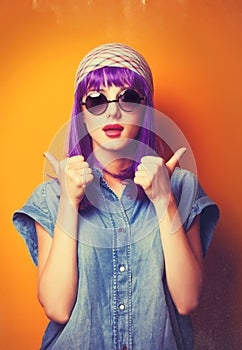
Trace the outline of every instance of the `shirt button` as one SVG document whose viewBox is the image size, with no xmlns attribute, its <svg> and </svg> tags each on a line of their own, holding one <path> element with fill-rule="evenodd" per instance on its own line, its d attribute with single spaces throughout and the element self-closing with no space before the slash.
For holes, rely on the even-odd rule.
<svg viewBox="0 0 242 350">
<path fill-rule="evenodd" d="M 127 346 L 126 345 L 122 345 L 121 350 L 127 350 Z"/>
<path fill-rule="evenodd" d="M 124 309 L 125 311 L 125 305 L 124 304 L 120 304 L 119 307 L 119 309 L 123 311 Z"/>
<path fill-rule="evenodd" d="M 119 272 L 124 272 L 126 269 L 125 265 L 120 265 L 119 270 L 121 271 Z"/>
<path fill-rule="evenodd" d="M 123 233 L 124 232 L 124 228 L 119 228 L 119 233 Z"/>
</svg>

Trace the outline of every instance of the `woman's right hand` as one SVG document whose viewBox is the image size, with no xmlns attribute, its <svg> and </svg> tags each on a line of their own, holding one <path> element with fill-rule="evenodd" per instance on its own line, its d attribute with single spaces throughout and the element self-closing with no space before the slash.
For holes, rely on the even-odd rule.
<svg viewBox="0 0 242 350">
<path fill-rule="evenodd" d="M 80 203 L 84 196 L 85 187 L 93 181 L 93 177 L 92 170 L 89 165 L 84 159 L 83 155 L 74 156 L 63 160 L 59 162 L 51 153 L 47 152 L 43 154 L 52 166 L 57 176 L 61 186 L 61 198 L 65 200 L 70 200 L 74 206 L 78 207 Z"/>
</svg>

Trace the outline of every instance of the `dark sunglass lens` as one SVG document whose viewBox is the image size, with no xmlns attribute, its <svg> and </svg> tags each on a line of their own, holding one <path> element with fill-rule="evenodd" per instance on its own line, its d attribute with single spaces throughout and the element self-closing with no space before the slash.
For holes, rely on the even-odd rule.
<svg viewBox="0 0 242 350">
<path fill-rule="evenodd" d="M 96 93 L 98 94 L 89 95 L 86 100 L 86 107 L 92 114 L 97 115 L 104 113 L 106 109 L 107 104 L 107 100 L 105 96 L 102 94 Z"/>
<path fill-rule="evenodd" d="M 141 99 L 139 95 L 136 91 L 132 90 L 127 90 L 120 96 L 119 101 L 121 108 L 125 111 L 133 111 L 137 109 L 138 108 L 138 104 L 140 104 Z"/>
</svg>

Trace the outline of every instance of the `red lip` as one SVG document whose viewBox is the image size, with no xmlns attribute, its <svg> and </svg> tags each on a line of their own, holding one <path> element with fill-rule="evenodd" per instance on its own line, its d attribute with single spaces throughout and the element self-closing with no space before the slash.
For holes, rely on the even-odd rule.
<svg viewBox="0 0 242 350">
<path fill-rule="evenodd" d="M 106 125 L 103 127 L 103 131 L 110 131 L 112 130 L 117 131 L 121 131 L 125 128 L 124 127 L 118 124 L 109 124 L 111 125 Z"/>
</svg>

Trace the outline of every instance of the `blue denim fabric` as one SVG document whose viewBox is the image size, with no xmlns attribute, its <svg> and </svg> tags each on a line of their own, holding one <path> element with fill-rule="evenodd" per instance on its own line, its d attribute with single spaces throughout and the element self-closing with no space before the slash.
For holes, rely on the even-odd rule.
<svg viewBox="0 0 242 350">
<path fill-rule="evenodd" d="M 147 198 L 137 199 L 137 187 L 131 180 L 127 183 L 120 200 L 108 186 L 97 169 L 94 169 L 95 180 L 87 189 L 86 195 L 92 206 L 81 206 L 79 214 L 78 243 L 78 257 L 79 279 L 77 299 L 70 318 L 64 326 L 50 321 L 44 336 L 41 349 L 122 350 L 154 350 L 193 349 L 193 333 L 189 317 L 179 315 L 171 299 L 164 277 L 164 260 L 157 218 L 152 204 Z M 204 256 L 208 248 L 219 214 L 217 206 L 208 198 L 191 172 L 176 167 L 171 180 L 172 190 L 176 200 L 185 231 L 189 229 L 196 215 L 201 214 L 201 238 Z M 52 237 L 56 220 L 60 193 L 59 181 L 50 181 L 40 185 L 21 209 L 14 213 L 13 220 L 15 226 L 25 240 L 33 260 L 37 266 L 38 260 L 38 247 L 34 221 L 39 222 Z"/>
</svg>

